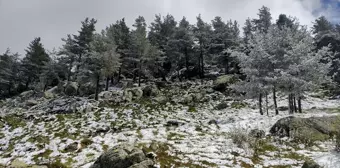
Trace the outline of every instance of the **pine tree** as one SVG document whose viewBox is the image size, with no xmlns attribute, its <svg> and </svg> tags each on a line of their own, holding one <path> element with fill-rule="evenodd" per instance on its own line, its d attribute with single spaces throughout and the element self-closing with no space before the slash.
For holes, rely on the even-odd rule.
<svg viewBox="0 0 340 168">
<path fill-rule="evenodd" d="M 26 55 L 23 59 L 22 64 L 24 74 L 26 78 L 25 88 L 28 89 L 30 84 L 34 82 L 39 82 L 39 75 L 41 74 L 46 63 L 50 61 L 49 55 L 46 52 L 41 42 L 40 43 L 41 39 L 38 37 L 33 40 L 29 45 L 29 46 L 26 50 Z"/>
<path fill-rule="evenodd" d="M 261 32 L 266 33 L 271 25 L 271 21 L 272 17 L 271 16 L 270 9 L 268 7 L 262 6 L 263 7 L 259 9 L 259 13 L 258 14 L 259 18 L 257 19 L 253 19 L 252 22 L 254 23 L 255 29 L 256 30 L 260 31 Z"/>
<path fill-rule="evenodd" d="M 197 22 L 194 28 L 194 32 L 195 40 L 197 46 L 196 47 L 199 53 L 197 66 L 199 71 L 200 78 L 203 79 L 204 77 L 204 56 L 208 51 L 211 39 L 211 32 L 212 34 L 211 26 L 207 23 L 202 20 L 201 15 L 200 15 L 198 16 L 197 17 Z"/>
<path fill-rule="evenodd" d="M 1 55 L 0 56 L 0 97 L 7 96 L 5 95 L 9 96 L 13 95 L 14 90 L 19 81 L 18 77 L 19 73 L 19 66 L 20 66 L 18 58 L 20 56 L 16 53 L 11 53 L 11 52 L 8 48 L 5 53 Z"/>
<path fill-rule="evenodd" d="M 131 57 L 131 46 L 130 48 L 131 42 L 131 34 L 129 27 L 128 28 L 125 22 L 124 18 L 120 20 L 119 20 L 114 24 L 113 24 L 106 28 L 106 36 L 110 39 L 114 40 L 114 42 L 117 47 L 116 52 L 120 54 L 121 58 L 120 57 L 121 61 L 122 64 L 119 69 L 117 77 L 117 83 L 118 81 L 119 83 L 121 74 L 128 74 L 129 72 L 133 67 L 133 62 L 131 62 L 132 58 Z M 111 78 L 111 84 L 113 84 L 113 78 Z"/>
<path fill-rule="evenodd" d="M 146 26 L 145 20 L 144 17 L 140 16 L 135 20 L 135 25 L 132 25 L 136 28 L 135 29 L 132 33 L 133 44 L 134 52 L 136 60 L 136 70 L 138 73 L 138 84 L 140 87 L 141 83 L 141 79 L 143 74 L 145 74 L 145 71 L 147 67 L 144 67 L 147 63 L 148 62 L 152 60 L 159 60 L 158 57 L 160 53 L 157 47 L 151 44 L 147 37 Z"/>
<path fill-rule="evenodd" d="M 185 73 L 187 80 L 189 77 L 189 73 L 190 69 L 189 67 L 191 58 L 190 57 L 191 50 L 193 45 L 193 37 L 192 28 L 190 24 L 186 19 L 187 18 L 183 17 L 175 31 L 173 35 L 168 42 L 166 50 L 170 53 L 171 57 L 169 58 L 172 65 L 172 70 L 177 72 L 178 79 L 181 80 L 181 76 L 180 72 L 183 67 L 185 67 Z"/>
<path fill-rule="evenodd" d="M 159 50 L 163 53 L 164 61 L 163 65 L 159 70 L 164 81 L 166 76 L 172 69 L 176 69 L 176 62 L 173 66 L 171 60 L 175 60 L 174 59 L 173 57 L 177 57 L 177 54 L 173 52 L 172 47 L 169 47 L 169 42 L 174 39 L 172 39 L 174 35 L 176 28 L 177 23 L 172 15 L 169 14 L 162 18 L 160 14 L 155 16 L 155 20 L 151 23 L 150 30 L 148 37 L 149 40 L 152 45 L 158 47 Z"/>
<path fill-rule="evenodd" d="M 94 34 L 93 40 L 90 44 L 89 52 L 84 55 L 83 63 L 83 67 L 81 68 L 79 80 L 82 82 L 93 82 L 95 85 L 95 100 L 98 100 L 98 95 L 100 91 L 100 82 L 105 76 L 106 78 L 119 71 L 120 64 L 120 55 L 116 51 L 116 47 L 105 35 L 105 30 L 100 34 Z M 106 83 L 106 91 L 108 88 L 108 80 Z"/>
</svg>

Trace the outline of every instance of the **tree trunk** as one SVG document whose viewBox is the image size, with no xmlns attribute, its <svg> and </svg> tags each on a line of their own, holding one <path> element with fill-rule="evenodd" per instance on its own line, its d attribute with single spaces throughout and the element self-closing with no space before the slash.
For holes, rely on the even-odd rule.
<svg viewBox="0 0 340 168">
<path fill-rule="evenodd" d="M 277 106 L 276 93 L 276 89 L 274 86 L 273 91 L 273 98 L 274 104 L 275 114 L 278 115 L 279 113 Z"/>
<path fill-rule="evenodd" d="M 204 63 L 203 50 L 201 50 L 201 75 L 202 75 L 201 77 L 203 80 L 204 76 Z"/>
<path fill-rule="evenodd" d="M 96 80 L 96 85 L 95 96 L 95 100 L 98 100 L 99 88 L 100 76 L 98 76 Z"/>
<path fill-rule="evenodd" d="M 29 76 L 28 79 L 26 82 L 25 86 L 25 90 L 29 90 L 28 89 L 30 83 L 30 79 L 31 80 Z"/>
<path fill-rule="evenodd" d="M 121 82 L 120 81 L 121 71 L 121 67 L 120 67 L 118 72 L 117 83 Z"/>
<path fill-rule="evenodd" d="M 180 73 L 181 72 L 177 71 L 178 78 L 181 83 L 182 81 L 180 75 Z"/>
<path fill-rule="evenodd" d="M 261 115 L 263 115 L 262 106 L 262 95 L 260 92 L 259 97 L 259 111 Z"/>
<path fill-rule="evenodd" d="M 106 81 L 105 91 L 108 91 L 110 80 L 109 76 L 108 78 L 107 76 Z"/>
<path fill-rule="evenodd" d="M 268 93 L 266 93 L 266 110 L 267 116 L 269 116 L 268 105 Z"/>
<path fill-rule="evenodd" d="M 294 112 L 297 113 L 297 107 L 296 100 L 296 96 L 294 94 L 293 99 Z"/>
<path fill-rule="evenodd" d="M 301 96 L 299 94 L 298 99 L 298 109 L 299 113 L 302 113 L 302 109 L 301 100 Z"/>
<path fill-rule="evenodd" d="M 229 62 L 228 58 L 226 58 L 225 71 L 225 75 L 229 74 L 229 64 L 228 66 Z"/>
<path fill-rule="evenodd" d="M 138 73 L 138 85 L 140 88 L 141 84 L 141 70 L 142 66 L 140 61 L 140 63 Z"/>
<path fill-rule="evenodd" d="M 8 87 L 8 95 L 11 96 L 11 88 L 12 84 L 9 84 Z"/>
<path fill-rule="evenodd" d="M 293 102 L 293 98 L 292 94 L 289 94 L 288 99 L 289 104 L 288 102 L 289 112 L 289 114 L 293 114 L 294 113 Z"/>
<path fill-rule="evenodd" d="M 134 67 L 133 76 L 133 83 L 135 83 L 136 79 L 136 72 L 135 71 L 137 67 L 136 63 L 134 63 Z"/>
<path fill-rule="evenodd" d="M 189 79 L 189 64 L 188 53 L 187 48 L 186 46 L 184 51 L 185 53 L 185 59 L 186 73 L 186 79 Z"/>
<path fill-rule="evenodd" d="M 201 79 L 201 57 L 199 57 L 198 62 L 198 70 L 199 76 Z"/>
</svg>

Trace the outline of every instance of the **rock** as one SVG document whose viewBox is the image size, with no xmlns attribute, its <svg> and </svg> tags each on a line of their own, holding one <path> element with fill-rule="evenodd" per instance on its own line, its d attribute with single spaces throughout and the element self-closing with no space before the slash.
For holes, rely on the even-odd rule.
<svg viewBox="0 0 340 168">
<path fill-rule="evenodd" d="M 279 111 L 288 111 L 288 106 L 281 106 L 277 108 Z"/>
<path fill-rule="evenodd" d="M 166 82 L 164 81 L 156 81 L 155 83 L 157 87 L 158 88 L 162 88 L 166 87 Z"/>
<path fill-rule="evenodd" d="M 78 87 L 78 83 L 74 82 L 68 82 L 65 87 L 65 94 L 69 96 L 73 96 L 77 94 Z"/>
<path fill-rule="evenodd" d="M 56 86 L 44 92 L 44 97 L 48 99 L 51 99 L 56 97 L 58 92 L 58 86 Z"/>
<path fill-rule="evenodd" d="M 156 159 L 157 156 L 158 155 L 153 152 L 150 152 L 146 154 L 146 157 L 152 159 L 152 160 Z M 157 149 L 156 148 L 156 150 L 157 150 Z"/>
<path fill-rule="evenodd" d="M 179 121 L 173 120 L 169 120 L 168 122 L 167 120 L 166 126 L 177 126 L 177 127 L 181 125 L 184 125 L 184 123 Z"/>
<path fill-rule="evenodd" d="M 165 104 L 169 101 L 167 97 L 165 96 L 159 96 L 153 99 L 153 100 L 160 104 Z"/>
<path fill-rule="evenodd" d="M 27 99 L 33 96 L 35 93 L 33 90 L 29 90 L 29 91 L 22 92 L 19 96 L 24 99 Z"/>
<path fill-rule="evenodd" d="M 291 116 L 289 117 L 283 118 L 279 120 L 274 124 L 270 130 L 270 133 L 277 136 L 298 138 L 297 140 L 312 142 L 315 141 L 321 141 L 326 140 L 331 137 L 339 133 L 340 129 L 340 117 L 336 116 L 315 117 L 307 118 L 300 118 Z"/>
<path fill-rule="evenodd" d="M 153 161 L 146 157 L 145 153 L 140 149 L 135 147 L 130 144 L 121 144 L 119 145 L 114 147 L 101 155 L 90 168 L 110 168 L 114 167 L 121 168 L 147 168 L 153 165 L 154 163 Z"/>
<path fill-rule="evenodd" d="M 94 94 L 95 94 L 95 90 L 96 88 L 95 84 L 91 82 L 86 82 L 88 83 L 81 84 L 79 87 L 79 96 L 88 96 Z M 100 84 L 99 88 L 103 88 L 102 84 L 101 86 Z"/>
<path fill-rule="evenodd" d="M 236 76 L 232 75 L 222 75 L 224 76 L 219 76 L 215 81 L 214 79 L 213 85 L 213 89 L 217 91 L 225 91 L 229 85 L 230 86 L 231 84 L 235 84 L 238 80 L 238 78 Z"/>
<path fill-rule="evenodd" d="M 72 143 L 66 146 L 64 150 L 64 151 L 70 153 L 68 152 L 73 152 L 77 150 L 78 150 L 78 144 L 79 143 L 76 142 Z"/>
<path fill-rule="evenodd" d="M 26 163 L 17 159 L 13 160 L 9 166 L 9 168 L 27 168 L 28 166 Z"/>
<path fill-rule="evenodd" d="M 146 97 L 154 97 L 158 95 L 159 95 L 160 92 L 156 85 L 149 85 L 145 86 L 142 90 L 143 92 L 143 96 Z"/>
<path fill-rule="evenodd" d="M 98 105 L 98 102 L 93 100 L 89 100 L 85 98 L 81 98 L 78 97 L 74 98 L 61 98 L 43 102 L 31 108 L 33 109 L 30 110 L 38 110 L 46 112 L 44 113 L 59 114 L 63 114 L 77 112 L 86 112 L 94 110 Z"/>
<path fill-rule="evenodd" d="M 26 103 L 27 106 L 34 106 L 38 104 L 39 103 L 35 100 L 27 100 Z"/>
<path fill-rule="evenodd" d="M 249 136 L 252 137 L 261 139 L 265 137 L 265 131 L 257 129 L 254 129 L 250 131 Z"/>
<path fill-rule="evenodd" d="M 227 108 L 228 106 L 228 104 L 226 102 L 222 102 L 220 103 L 213 109 L 218 110 L 222 110 Z"/>
<path fill-rule="evenodd" d="M 218 123 L 218 121 L 214 119 L 210 120 L 208 123 L 209 125 L 213 124 L 217 125 Z"/>
<path fill-rule="evenodd" d="M 132 102 L 134 100 L 140 100 L 142 98 L 143 94 L 143 92 L 141 88 L 137 87 L 135 88 L 128 88 L 124 90 L 124 100 L 126 100 L 128 102 Z"/>
<path fill-rule="evenodd" d="M 154 163 L 152 160 L 148 159 L 149 160 L 145 160 L 139 163 L 133 165 L 128 168 L 150 168 L 150 165 L 151 167 Z"/>
<path fill-rule="evenodd" d="M 321 168 L 321 166 L 313 161 L 306 161 L 301 168 Z"/>
<path fill-rule="evenodd" d="M 113 95 L 111 91 L 102 91 L 104 92 L 100 92 L 98 95 L 99 98 L 102 99 L 110 99 L 114 96 Z"/>
</svg>

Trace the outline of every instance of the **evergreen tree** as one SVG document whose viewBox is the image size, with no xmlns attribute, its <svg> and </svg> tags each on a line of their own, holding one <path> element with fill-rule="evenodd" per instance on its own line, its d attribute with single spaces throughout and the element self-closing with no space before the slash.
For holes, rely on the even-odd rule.
<svg viewBox="0 0 340 168">
<path fill-rule="evenodd" d="M 74 41 L 75 39 L 76 45 L 75 53 L 78 57 L 77 63 L 78 62 L 76 69 L 76 75 L 81 65 L 82 60 L 81 60 L 83 55 L 88 52 L 90 52 L 90 44 L 93 38 L 93 35 L 95 31 L 95 25 L 97 22 L 97 20 L 93 19 L 86 18 L 85 20 L 81 22 L 82 26 L 80 31 L 78 31 L 79 35 L 73 35 Z"/>
<path fill-rule="evenodd" d="M 285 27 L 289 27 L 289 28 L 293 27 L 293 26 L 295 19 L 293 19 L 290 17 L 288 17 L 284 14 L 280 14 L 278 20 L 277 19 L 276 24 L 281 30 L 285 25 Z"/>
<path fill-rule="evenodd" d="M 199 71 L 200 78 L 202 79 L 204 76 L 204 54 L 205 56 L 208 52 L 209 47 L 211 40 L 211 35 L 212 33 L 211 26 L 207 23 L 202 20 L 201 16 L 200 14 L 197 18 L 197 22 L 194 28 L 194 34 L 196 45 L 196 47 L 199 53 L 197 66 Z"/>
<path fill-rule="evenodd" d="M 19 67 L 20 66 L 18 58 L 19 55 L 16 53 L 11 53 L 11 52 L 8 48 L 5 53 L 1 55 L 0 56 L 0 98 L 7 95 L 8 96 L 9 96 L 13 95 L 15 87 L 18 83 Z"/>
<path fill-rule="evenodd" d="M 271 25 L 271 21 L 272 17 L 271 16 L 270 9 L 268 7 L 262 6 L 263 7 L 259 9 L 259 13 L 258 14 L 259 18 L 257 19 L 253 19 L 252 22 L 254 23 L 255 29 L 255 30 L 259 30 L 258 31 L 266 33 Z"/>
<path fill-rule="evenodd" d="M 337 26 L 333 26 L 324 16 L 319 17 L 321 18 L 316 19 L 313 26 L 313 32 L 315 35 L 314 39 L 316 47 L 316 50 L 320 50 L 324 47 L 330 47 L 331 51 L 335 54 L 334 57 L 330 58 L 329 60 L 331 63 L 331 69 L 329 75 L 330 76 L 331 76 L 335 82 L 340 83 L 340 73 L 339 75 L 340 63 L 339 61 L 340 57 L 340 31 L 338 31 Z"/>
<path fill-rule="evenodd" d="M 156 15 L 155 21 L 151 23 L 150 30 L 148 37 L 149 40 L 152 45 L 158 47 L 159 50 L 163 52 L 164 62 L 162 68 L 160 69 L 159 70 L 164 81 L 165 79 L 165 75 L 169 73 L 172 69 L 176 69 L 176 62 L 173 68 L 171 60 L 175 60 L 171 57 L 177 57 L 175 52 L 173 52 L 172 47 L 169 47 L 169 41 L 174 40 L 171 38 L 173 38 L 176 28 L 177 23 L 172 15 L 169 14 L 162 18 L 161 15 Z"/>
<path fill-rule="evenodd" d="M 29 45 L 29 46 L 26 50 L 26 55 L 23 59 L 22 63 L 24 75 L 25 75 L 25 79 L 26 83 L 25 84 L 25 88 L 28 89 L 30 84 L 34 82 L 39 82 L 39 75 L 41 74 L 46 63 L 50 61 L 49 55 L 46 52 L 41 42 L 41 39 L 38 37 L 33 40 Z"/>
<path fill-rule="evenodd" d="M 158 57 L 160 53 L 156 47 L 151 44 L 147 37 L 146 26 L 145 20 L 143 16 L 139 16 L 135 21 L 134 25 L 135 29 L 132 33 L 133 43 L 134 53 L 136 60 L 136 70 L 138 73 L 138 83 L 139 87 L 141 84 L 141 80 L 143 73 L 145 76 L 146 72 L 145 74 L 146 67 L 144 67 L 146 63 L 152 60 L 158 60 Z"/>
<path fill-rule="evenodd" d="M 128 74 L 131 68 L 132 70 L 133 66 L 133 62 L 131 62 L 131 46 L 130 48 L 131 42 L 131 34 L 129 27 L 128 28 L 125 22 L 124 18 L 106 28 L 106 35 L 109 39 L 113 39 L 116 46 L 117 46 L 117 50 L 116 52 L 120 54 L 121 58 L 122 64 L 119 69 L 117 77 L 117 82 L 119 82 L 121 74 Z M 112 77 L 111 82 L 113 85 L 113 79 Z"/>
<path fill-rule="evenodd" d="M 107 78 L 118 71 L 120 66 L 120 56 L 116 51 L 116 47 L 105 35 L 105 30 L 100 34 L 96 34 L 93 36 L 93 40 L 90 44 L 89 52 L 85 54 L 82 62 L 84 66 L 81 69 L 81 74 L 80 78 L 81 82 L 85 81 L 86 82 L 91 82 L 95 83 L 95 99 L 98 100 L 98 95 L 100 91 L 100 82 L 105 76 L 107 80 Z M 106 91 L 108 88 L 108 79 L 106 85 Z"/>
</svg>

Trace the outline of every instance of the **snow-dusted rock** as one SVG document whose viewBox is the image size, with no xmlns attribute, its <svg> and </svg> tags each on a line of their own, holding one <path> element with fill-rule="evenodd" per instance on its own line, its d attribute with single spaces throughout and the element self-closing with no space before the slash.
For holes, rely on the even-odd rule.
<svg viewBox="0 0 340 168">
<path fill-rule="evenodd" d="M 92 168 L 109 168 L 113 167 L 126 168 L 146 168 L 153 165 L 153 161 L 146 157 L 145 153 L 140 149 L 133 146 L 133 144 L 122 144 L 114 147 L 101 155 L 95 162 L 91 167 Z"/>
</svg>

